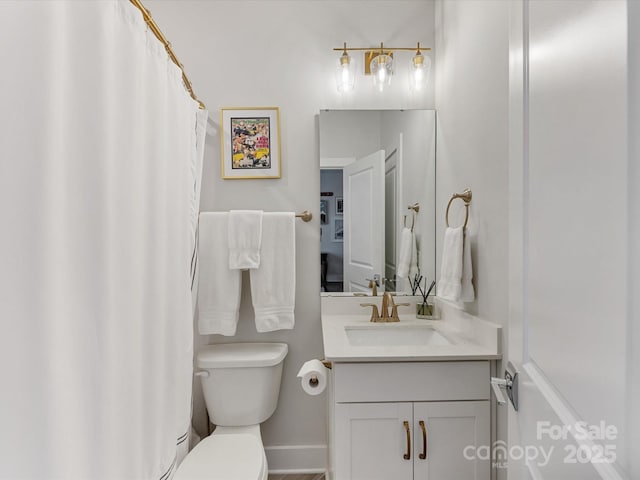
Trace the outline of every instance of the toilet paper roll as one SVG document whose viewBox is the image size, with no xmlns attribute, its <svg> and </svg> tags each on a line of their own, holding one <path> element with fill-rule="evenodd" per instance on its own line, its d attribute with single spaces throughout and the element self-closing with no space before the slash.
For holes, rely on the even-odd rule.
<svg viewBox="0 0 640 480">
<path fill-rule="evenodd" d="M 325 390 L 327 383 L 327 369 L 319 359 L 313 359 L 304 363 L 297 375 L 297 377 L 301 378 L 301 384 L 303 389 L 307 394 L 315 396 L 320 394 Z"/>
</svg>

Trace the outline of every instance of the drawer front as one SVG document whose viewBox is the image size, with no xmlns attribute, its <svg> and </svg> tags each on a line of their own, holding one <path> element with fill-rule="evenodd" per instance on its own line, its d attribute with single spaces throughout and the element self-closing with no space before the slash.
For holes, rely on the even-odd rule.
<svg viewBox="0 0 640 480">
<path fill-rule="evenodd" d="M 489 361 L 462 361 L 458 362 L 341 363 L 333 364 L 335 401 L 339 403 L 356 402 L 419 401 L 480 400 L 490 399 L 490 370 Z"/>
</svg>

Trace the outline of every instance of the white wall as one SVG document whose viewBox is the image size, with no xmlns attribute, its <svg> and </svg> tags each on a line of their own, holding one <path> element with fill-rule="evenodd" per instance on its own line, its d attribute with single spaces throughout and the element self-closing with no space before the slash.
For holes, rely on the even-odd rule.
<svg viewBox="0 0 640 480">
<path fill-rule="evenodd" d="M 469 186 L 473 193 L 468 227 L 471 240 L 476 301 L 465 305 L 466 311 L 502 325 L 505 340 L 508 314 L 508 235 L 508 17 L 509 3 L 501 0 L 491 1 L 463 0 L 454 1 L 440 0 L 436 4 L 436 74 L 437 146 L 437 217 L 437 269 L 439 273 L 445 224 L 445 210 L 451 195 Z M 450 219 L 451 225 L 460 225 L 464 220 L 464 203 L 457 199 L 451 207 Z M 506 439 L 506 409 L 498 409 L 498 438 Z"/>
<path fill-rule="evenodd" d="M 629 146 L 629 172 L 628 181 L 630 226 L 629 231 L 629 248 L 630 279 L 629 292 L 640 292 L 640 228 L 640 196 L 634 193 L 640 181 L 640 135 L 636 135 L 640 128 L 640 61 L 640 3 L 631 1 L 628 5 L 628 27 L 629 43 L 628 47 L 629 71 L 628 83 L 629 87 L 629 132 L 637 132 L 628 136 Z M 625 454 L 629 460 L 629 473 L 632 478 L 640 478 L 640 456 L 633 453 L 640 451 L 640 368 L 629 368 L 627 381 L 629 386 L 627 406 L 627 412 L 629 427 L 628 449 Z M 628 321 L 629 325 L 629 341 L 630 345 L 628 361 L 630 365 L 640 365 L 640 295 L 633 295 L 630 300 Z"/>
<path fill-rule="evenodd" d="M 320 159 L 335 157 L 340 158 L 349 157 L 362 158 L 381 148 L 381 118 L 382 112 L 376 110 L 368 111 L 351 111 L 336 110 L 322 112 L 319 123 L 320 129 Z"/>
<path fill-rule="evenodd" d="M 406 1 L 290 1 L 282 0 L 256 1 L 234 0 L 208 1 L 146 0 L 147 5 L 183 63 L 198 95 L 211 112 L 206 146 L 202 192 L 202 210 L 224 211 L 233 208 L 262 208 L 269 211 L 310 209 L 316 215 L 312 223 L 297 223 L 296 258 L 297 262 L 296 325 L 295 330 L 258 335 L 253 324 L 252 308 L 247 294 L 243 299 L 238 334 L 235 338 L 207 337 L 198 340 L 208 343 L 224 341 L 284 341 L 291 347 L 285 363 L 279 407 L 273 417 L 262 426 L 265 446 L 285 446 L 280 450 L 268 449 L 270 467 L 299 469 L 319 466 L 316 453 L 323 453 L 322 449 L 286 448 L 326 444 L 325 398 L 304 395 L 294 375 L 306 359 L 323 356 L 320 321 L 320 248 L 318 212 L 319 176 L 317 114 L 322 108 L 366 109 L 434 108 L 433 86 L 420 98 L 408 94 L 406 73 L 398 72 L 391 89 L 380 96 L 367 84 L 357 83 L 354 95 L 342 98 L 335 89 L 334 74 L 338 54 L 331 50 L 346 41 L 353 46 L 377 45 L 382 41 L 390 46 L 433 45 L 433 2 L 424 0 Z M 221 180 L 219 159 L 219 108 L 227 106 L 279 106 L 281 114 L 282 179 L 277 180 Z M 198 428 L 203 431 L 203 404 L 196 388 L 194 414 Z M 410 54 L 399 53 L 395 58 L 410 61 Z M 242 289 L 250 290 L 246 278 Z"/>
</svg>

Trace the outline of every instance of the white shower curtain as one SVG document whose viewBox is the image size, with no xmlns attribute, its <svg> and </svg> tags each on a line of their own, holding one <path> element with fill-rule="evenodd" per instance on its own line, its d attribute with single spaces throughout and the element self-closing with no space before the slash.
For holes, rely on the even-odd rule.
<svg viewBox="0 0 640 480">
<path fill-rule="evenodd" d="M 184 90 L 179 69 L 168 59 L 163 47 L 147 29 L 139 11 L 126 0 L 92 1 L 2 1 L 0 8 L 0 300 L 0 479 L 124 480 L 169 478 L 187 445 L 190 426 L 192 367 L 192 278 L 200 175 L 206 115 Z"/>
</svg>

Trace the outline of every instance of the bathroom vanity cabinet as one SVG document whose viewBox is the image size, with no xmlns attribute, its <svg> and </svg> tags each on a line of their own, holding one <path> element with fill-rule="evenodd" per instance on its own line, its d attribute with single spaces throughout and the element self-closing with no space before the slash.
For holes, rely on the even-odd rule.
<svg viewBox="0 0 640 480">
<path fill-rule="evenodd" d="M 491 465 L 484 450 L 483 460 L 476 457 L 477 448 L 481 446 L 489 447 L 491 442 L 490 411 L 490 361 L 478 361 L 334 363 L 331 379 L 330 406 L 330 428 L 332 440 L 330 450 L 330 479 L 335 480 L 448 480 L 489 480 L 491 476 Z"/>
<path fill-rule="evenodd" d="M 322 324 L 325 359 L 332 363 L 332 369 L 328 375 L 328 421 L 329 441 L 328 480 L 490 480 L 494 472 L 489 455 L 495 435 L 495 424 L 492 420 L 495 402 L 491 398 L 490 379 L 500 357 L 500 326 L 438 301 L 441 319 L 432 321 L 415 318 L 415 298 L 407 297 L 409 306 L 400 311 L 401 321 L 394 323 L 371 323 L 369 315 L 362 315 L 359 298 L 325 297 L 322 304 Z"/>
</svg>

